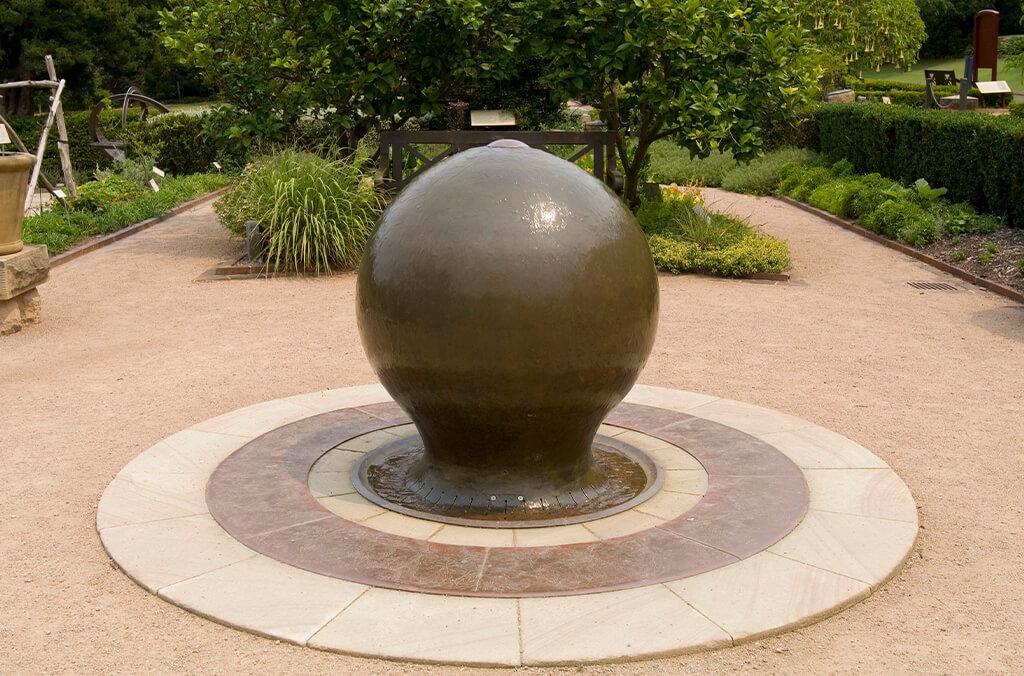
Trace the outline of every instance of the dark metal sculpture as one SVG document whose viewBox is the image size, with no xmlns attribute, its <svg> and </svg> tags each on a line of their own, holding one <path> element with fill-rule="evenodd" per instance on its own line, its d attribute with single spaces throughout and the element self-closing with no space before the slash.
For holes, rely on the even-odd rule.
<svg viewBox="0 0 1024 676">
<path fill-rule="evenodd" d="M 656 331 L 658 296 L 656 272 L 646 241 L 633 215 L 604 183 L 568 162 L 517 141 L 500 141 L 447 158 L 411 183 L 385 212 L 368 247 L 359 273 L 357 311 L 364 348 L 383 385 L 414 421 L 422 439 L 419 447 L 363 465 L 361 477 L 380 490 L 418 495 L 424 512 L 434 502 L 442 513 L 484 517 L 517 511 L 520 519 L 589 501 L 593 504 L 570 513 L 605 510 L 610 503 L 635 498 L 656 479 L 634 453 L 593 441 L 600 424 L 634 384 L 650 352 Z"/>
<path fill-rule="evenodd" d="M 104 134 L 99 123 L 100 113 L 113 105 L 119 105 L 121 110 L 120 124 L 122 128 L 126 125 L 130 107 L 137 106 L 140 110 L 141 120 L 146 120 L 152 111 L 162 114 L 168 113 L 169 109 L 162 103 L 144 95 L 132 86 L 125 93 L 114 95 L 100 101 L 93 107 L 88 126 L 89 135 L 93 140 L 93 146 L 100 148 L 112 159 L 116 161 L 123 161 L 125 157 L 123 142 L 108 139 Z"/>
</svg>

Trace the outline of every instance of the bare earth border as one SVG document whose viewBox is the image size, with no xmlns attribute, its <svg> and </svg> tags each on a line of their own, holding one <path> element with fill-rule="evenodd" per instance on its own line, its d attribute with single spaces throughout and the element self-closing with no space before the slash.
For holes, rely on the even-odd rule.
<svg viewBox="0 0 1024 676">
<path fill-rule="evenodd" d="M 1024 295 L 1014 289 L 988 280 L 894 240 L 888 238 L 828 212 L 804 203 L 787 196 L 776 196 L 775 199 L 802 210 L 857 234 L 912 257 L 951 275 L 1020 303 L 1024 304 Z"/>
</svg>

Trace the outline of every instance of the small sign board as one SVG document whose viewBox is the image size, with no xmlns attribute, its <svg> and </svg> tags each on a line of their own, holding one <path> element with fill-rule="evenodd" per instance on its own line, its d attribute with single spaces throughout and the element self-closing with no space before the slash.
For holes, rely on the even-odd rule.
<svg viewBox="0 0 1024 676">
<path fill-rule="evenodd" d="M 0 124 L 0 144 L 10 144 L 11 142 L 6 125 L 4 124 Z"/>
<path fill-rule="evenodd" d="M 222 169 L 222 167 L 219 162 L 214 161 L 212 164 L 214 168 L 216 168 L 219 173 Z"/>
<path fill-rule="evenodd" d="M 516 125 L 516 119 L 514 113 L 510 110 L 474 110 L 470 112 L 470 127 L 511 127 Z"/>
<path fill-rule="evenodd" d="M 150 179 L 148 183 L 149 186 L 153 192 L 159 192 L 160 188 L 158 184 L 156 183 L 155 179 Z"/>
<path fill-rule="evenodd" d="M 165 172 L 159 168 L 155 166 L 152 169 L 152 173 L 159 177 L 163 177 L 165 176 Z"/>
<path fill-rule="evenodd" d="M 1009 94 L 1013 92 L 1007 81 L 990 81 L 988 82 L 976 82 L 975 85 L 982 94 Z"/>
<path fill-rule="evenodd" d="M 66 200 L 67 195 L 63 190 L 59 189 L 54 189 L 53 194 L 57 199 L 62 200 Z"/>
<path fill-rule="evenodd" d="M 881 99 L 883 103 L 887 105 L 891 105 L 892 103 L 891 97 L 887 96 L 883 96 Z"/>
</svg>

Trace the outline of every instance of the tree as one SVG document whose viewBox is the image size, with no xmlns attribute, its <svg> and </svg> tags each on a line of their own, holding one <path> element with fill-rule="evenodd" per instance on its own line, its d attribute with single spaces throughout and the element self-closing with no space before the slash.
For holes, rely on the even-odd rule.
<svg viewBox="0 0 1024 676">
<path fill-rule="evenodd" d="M 65 99 L 68 108 L 91 106 L 104 90 L 119 91 L 133 85 L 156 90 L 159 95 L 175 92 L 175 86 L 161 88 L 157 76 L 165 80 L 184 79 L 175 67 L 168 68 L 152 35 L 163 0 L 3 0 L 0 4 L 0 81 L 16 81 L 47 78 L 43 56 L 53 54 L 58 76 L 67 80 Z M 7 91 L 0 110 L 17 115 L 33 113 L 33 91 L 28 89 Z"/>
<path fill-rule="evenodd" d="M 1022 30 L 1022 6 L 1018 0 L 917 0 L 928 37 L 922 47 L 921 55 L 928 58 L 951 57 L 961 57 L 970 46 L 974 14 L 984 9 L 995 9 L 1001 13 L 1001 34 L 1019 34 Z"/>
<path fill-rule="evenodd" d="M 531 22 L 523 40 L 549 64 L 544 80 L 563 98 L 577 98 L 597 106 L 610 131 L 615 132 L 625 180 L 624 197 L 629 204 L 637 205 L 639 182 L 651 145 L 659 139 L 672 139 L 699 157 L 716 150 L 731 151 L 739 157 L 750 157 L 762 151 L 763 125 L 791 115 L 802 98 L 807 76 L 799 61 L 803 34 L 788 3 L 777 0 L 578 0 L 569 4 L 558 0 L 542 0 L 526 4 Z"/>
<path fill-rule="evenodd" d="M 485 3 L 480 0 L 356 0 L 340 3 L 329 0 L 172 0 L 170 9 L 161 16 L 166 44 L 181 58 L 197 67 L 242 115 L 233 130 L 238 136 L 273 137 L 304 115 L 324 116 L 339 132 L 350 149 L 372 128 L 397 128 L 413 117 L 443 112 L 443 101 L 470 81 L 483 78 L 501 79 L 514 69 L 516 38 L 508 28 L 516 24 L 512 0 Z"/>
<path fill-rule="evenodd" d="M 916 62 L 921 45 L 926 36 L 923 22 L 915 0 L 859 0 L 853 3 L 846 0 L 800 0 L 799 4 L 801 24 L 810 31 L 815 44 L 825 53 L 839 58 L 846 62 L 851 70 L 858 73 L 867 68 L 878 70 L 887 63 L 906 68 Z"/>
</svg>

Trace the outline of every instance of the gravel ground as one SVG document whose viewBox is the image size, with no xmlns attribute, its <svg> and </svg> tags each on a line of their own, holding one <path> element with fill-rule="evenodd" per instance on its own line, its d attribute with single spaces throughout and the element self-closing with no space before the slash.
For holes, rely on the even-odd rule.
<svg viewBox="0 0 1024 676">
<path fill-rule="evenodd" d="M 1024 309 L 776 201 L 709 191 L 712 202 L 791 243 L 794 279 L 787 283 L 730 281 L 691 276 L 661 278 L 662 312 L 658 341 L 642 382 L 741 399 L 801 416 L 857 440 L 888 461 L 907 482 L 920 506 L 922 532 L 908 566 L 874 596 L 837 616 L 798 631 L 716 652 L 636 664 L 594 668 L 594 673 L 762 670 L 770 672 L 1024 672 L 1024 575 L 1022 476 L 1024 472 Z M 94 531 L 94 510 L 105 485 L 129 459 L 159 439 L 209 417 L 258 401 L 374 380 L 359 343 L 353 313 L 355 276 L 194 283 L 198 275 L 241 247 L 227 239 L 207 205 L 56 269 L 43 288 L 44 323 L 0 340 L 0 453 L 6 476 L 0 499 L 0 672 L 174 672 L 369 673 L 420 672 L 432 669 L 322 653 L 262 639 L 203 620 L 147 594 L 111 565 Z M 913 280 L 942 280 L 960 287 L 957 292 L 921 292 L 906 285 Z"/>
</svg>

